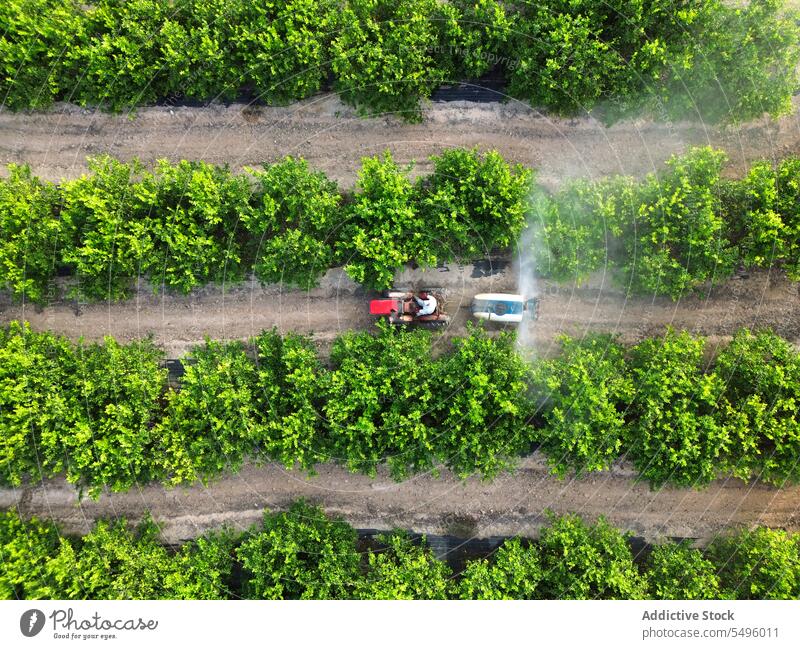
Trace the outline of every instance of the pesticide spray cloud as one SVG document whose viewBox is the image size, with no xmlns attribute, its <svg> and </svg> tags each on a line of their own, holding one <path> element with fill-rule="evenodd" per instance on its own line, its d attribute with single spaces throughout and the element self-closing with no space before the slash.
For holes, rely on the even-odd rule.
<svg viewBox="0 0 800 649">
<path fill-rule="evenodd" d="M 537 260 L 541 258 L 540 251 L 542 244 L 541 234 L 545 219 L 545 213 L 548 208 L 549 200 L 541 188 L 534 188 L 530 198 L 530 209 L 528 221 L 520 236 L 517 247 L 517 260 L 518 290 L 525 300 L 539 296 L 539 286 L 537 280 Z M 535 339 L 536 323 L 531 319 L 524 318 L 518 327 L 517 343 L 522 353 L 527 357 L 533 357 L 535 352 Z"/>
</svg>

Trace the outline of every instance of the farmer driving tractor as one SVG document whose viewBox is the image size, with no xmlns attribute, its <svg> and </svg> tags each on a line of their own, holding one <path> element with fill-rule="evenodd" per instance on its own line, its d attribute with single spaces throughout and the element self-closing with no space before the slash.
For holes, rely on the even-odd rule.
<svg viewBox="0 0 800 649">
<path fill-rule="evenodd" d="M 443 311 L 444 305 L 444 298 L 443 291 L 439 289 L 424 289 L 415 294 L 413 291 L 391 289 L 384 292 L 383 297 L 370 301 L 370 311 L 372 315 L 384 316 L 391 325 L 413 324 L 433 328 L 445 327 L 450 322 L 450 316 Z"/>
<path fill-rule="evenodd" d="M 435 296 L 425 291 L 421 291 L 417 296 L 413 296 L 408 300 L 409 304 L 413 301 L 412 307 L 415 311 L 415 315 L 418 317 L 434 314 L 438 305 Z"/>
</svg>

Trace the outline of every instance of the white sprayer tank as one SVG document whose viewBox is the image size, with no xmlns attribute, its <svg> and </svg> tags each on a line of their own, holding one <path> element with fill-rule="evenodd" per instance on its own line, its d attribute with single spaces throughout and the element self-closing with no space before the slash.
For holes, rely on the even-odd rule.
<svg viewBox="0 0 800 649">
<path fill-rule="evenodd" d="M 522 295 L 516 294 L 494 293 L 477 294 L 473 299 L 472 308 L 472 315 L 478 319 L 504 323 L 518 323 L 522 321 L 526 310 L 526 300 Z"/>
</svg>

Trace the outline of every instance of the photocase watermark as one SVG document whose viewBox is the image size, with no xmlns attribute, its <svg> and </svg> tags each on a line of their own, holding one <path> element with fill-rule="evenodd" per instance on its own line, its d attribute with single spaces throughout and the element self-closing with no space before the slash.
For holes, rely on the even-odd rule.
<svg viewBox="0 0 800 649">
<path fill-rule="evenodd" d="M 27 637 L 34 637 L 41 631 L 45 623 L 45 616 L 43 612 L 37 609 L 31 609 L 24 612 L 20 619 L 20 629 L 23 635 Z"/>
<path fill-rule="evenodd" d="M 120 632 L 144 632 L 156 630 L 159 624 L 158 620 L 139 618 L 108 618 L 96 612 L 88 617 L 77 617 L 72 608 L 66 609 L 55 609 L 48 615 L 38 609 L 31 609 L 24 612 L 20 618 L 20 631 L 26 637 L 33 637 L 39 634 L 44 628 L 49 617 L 54 639 L 89 640 L 97 639 L 106 640 L 117 638 Z"/>
</svg>

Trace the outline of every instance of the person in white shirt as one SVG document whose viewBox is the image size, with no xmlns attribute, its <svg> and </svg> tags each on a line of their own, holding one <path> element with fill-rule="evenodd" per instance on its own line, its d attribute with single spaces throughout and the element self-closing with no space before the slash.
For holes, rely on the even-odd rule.
<svg viewBox="0 0 800 649">
<path fill-rule="evenodd" d="M 437 305 L 437 301 L 434 296 L 423 291 L 418 294 L 420 295 L 413 297 L 418 306 L 417 316 L 431 315 L 436 311 Z"/>
</svg>

